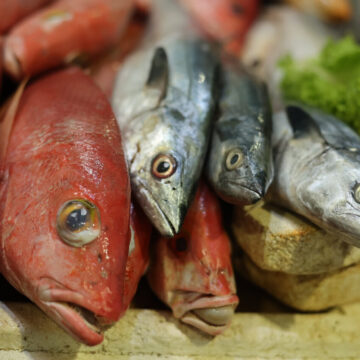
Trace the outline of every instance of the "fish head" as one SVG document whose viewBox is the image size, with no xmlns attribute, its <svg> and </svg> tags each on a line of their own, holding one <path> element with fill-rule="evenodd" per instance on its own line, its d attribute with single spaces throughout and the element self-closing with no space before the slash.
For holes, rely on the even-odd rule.
<svg viewBox="0 0 360 360">
<path fill-rule="evenodd" d="M 170 108 L 161 107 L 141 115 L 139 121 L 140 129 L 134 127 L 130 148 L 128 155 L 131 180 L 135 197 L 150 220 L 160 233 L 165 236 L 173 236 L 179 232 L 184 220 L 189 204 L 192 199 L 199 174 L 198 158 L 198 151 L 192 135 L 182 138 L 177 135 L 185 132 L 182 128 L 184 116 L 178 111 Z"/>
<path fill-rule="evenodd" d="M 338 232 L 343 235 L 341 239 L 355 246 L 360 246 L 360 170 L 355 164 L 353 157 L 341 156 L 338 151 L 329 149 L 312 161 L 309 168 L 299 180 L 295 188 L 301 202 L 301 206 L 305 207 L 307 212 L 311 214 L 319 226 L 327 228 L 329 230 Z"/>
<path fill-rule="evenodd" d="M 238 302 L 230 256 L 230 246 L 229 239 L 222 226 L 220 207 L 213 193 L 203 184 L 200 188 L 186 218 L 180 234 L 170 239 L 160 237 L 155 243 L 152 261 L 149 272 L 149 281 L 156 294 L 171 308 L 175 317 L 180 318 L 183 322 L 191 325 L 207 333 L 214 335 L 221 333 L 229 324 L 235 308 Z"/>
<path fill-rule="evenodd" d="M 29 86 L 25 91 L 21 101 L 9 145 L 9 154 L 7 158 L 6 193 L 2 206 L 1 271 L 10 282 L 76 339 L 89 345 L 96 345 L 103 340 L 102 327 L 118 320 L 123 311 L 123 286 L 129 243 L 130 186 L 118 128 L 106 98 L 80 70 L 70 69 L 45 77 Z M 107 130 L 108 141 L 102 141 L 105 133 L 93 131 L 94 116 Z M 85 92 L 97 99 L 95 110 L 86 100 Z M 65 93 L 58 93 L 65 83 L 70 85 Z M 51 125 L 53 115 L 63 120 Z M 47 96 L 54 96 L 55 91 L 56 101 L 48 101 Z M 77 97 L 81 97 L 74 107 L 71 101 Z M 69 115 L 73 119 L 66 120 Z"/>
<path fill-rule="evenodd" d="M 273 170 L 270 142 L 267 143 L 263 133 L 254 129 L 243 129 L 241 134 L 237 131 L 239 120 L 233 117 L 227 120 L 222 121 L 216 124 L 213 136 L 207 170 L 208 176 L 215 191 L 222 199 L 233 204 L 244 205 L 253 204 L 263 198 L 271 182 Z"/>
</svg>

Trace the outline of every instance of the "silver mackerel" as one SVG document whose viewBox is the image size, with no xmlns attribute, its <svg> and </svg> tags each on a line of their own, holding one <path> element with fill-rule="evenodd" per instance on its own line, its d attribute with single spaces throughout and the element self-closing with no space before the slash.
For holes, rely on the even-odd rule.
<svg viewBox="0 0 360 360">
<path fill-rule="evenodd" d="M 279 117 L 275 123 L 274 132 L 278 133 L 278 141 L 274 142 L 275 165 L 275 176 L 271 192 L 271 200 L 284 206 L 305 217 L 325 230 L 341 234 L 343 240 L 355 246 L 360 247 L 360 137 L 341 121 L 332 116 L 312 108 L 297 104 L 293 104 L 286 107 L 287 117 Z"/>
<path fill-rule="evenodd" d="M 173 236 L 179 232 L 195 190 L 202 168 L 209 138 L 214 105 L 214 93 L 216 78 L 217 61 L 211 50 L 209 44 L 195 37 L 184 37 L 177 35 L 166 38 L 130 57 L 118 73 L 112 99 L 112 106 L 122 133 L 128 164 L 133 192 L 145 212 L 159 232 L 165 236 Z"/>
<path fill-rule="evenodd" d="M 234 64 L 227 64 L 222 72 L 222 84 L 217 117 L 212 137 L 211 149 L 207 166 L 207 177 L 217 193 L 222 199 L 230 203 L 243 205 L 255 203 L 264 196 L 273 178 L 273 167 L 271 143 L 272 115 L 269 97 L 266 85 L 247 74 L 238 66 Z"/>
</svg>

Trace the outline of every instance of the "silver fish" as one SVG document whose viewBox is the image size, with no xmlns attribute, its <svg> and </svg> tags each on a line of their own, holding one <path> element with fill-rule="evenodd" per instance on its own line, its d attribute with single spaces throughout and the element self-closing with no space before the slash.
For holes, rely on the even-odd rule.
<svg viewBox="0 0 360 360">
<path fill-rule="evenodd" d="M 153 46 L 130 57 L 118 73 L 112 98 L 113 109 L 122 132 L 133 191 L 139 203 L 156 228 L 165 236 L 173 236 L 179 232 L 194 193 L 195 187 L 200 175 L 210 134 L 211 122 L 214 105 L 214 92 L 216 77 L 217 61 L 208 44 L 198 39 L 190 39 L 177 36 L 163 40 Z"/>
<path fill-rule="evenodd" d="M 257 202 L 264 196 L 273 178 L 273 166 L 271 144 L 272 113 L 266 85 L 241 70 L 238 66 L 228 65 L 222 73 L 222 83 L 218 115 L 214 128 L 209 159 L 207 165 L 207 177 L 217 193 L 223 200 L 235 204 L 249 204 Z"/>
<path fill-rule="evenodd" d="M 274 122 L 274 128 L 280 135 L 274 148 L 275 158 L 275 176 L 271 191 L 271 200 L 284 206 L 305 217 L 325 230 L 338 233 L 343 235 L 343 240 L 355 246 L 360 247 L 360 137 L 346 125 L 332 116 L 311 108 L 296 104 L 287 106 L 286 110 L 289 123 L 282 127 L 280 119 Z"/>
</svg>

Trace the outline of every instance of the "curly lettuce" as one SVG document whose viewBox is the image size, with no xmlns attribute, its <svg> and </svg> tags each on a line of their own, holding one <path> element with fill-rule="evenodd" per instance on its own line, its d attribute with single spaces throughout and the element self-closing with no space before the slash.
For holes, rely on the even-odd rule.
<svg viewBox="0 0 360 360">
<path fill-rule="evenodd" d="M 279 66 L 283 69 L 284 75 L 281 84 L 281 90 L 286 100 L 296 100 L 321 109 L 334 115 L 345 122 L 360 134 L 360 47 L 350 35 L 339 41 L 330 40 L 320 53 L 317 58 L 300 62 L 296 62 L 291 56 L 287 56 L 279 62 Z"/>
</svg>

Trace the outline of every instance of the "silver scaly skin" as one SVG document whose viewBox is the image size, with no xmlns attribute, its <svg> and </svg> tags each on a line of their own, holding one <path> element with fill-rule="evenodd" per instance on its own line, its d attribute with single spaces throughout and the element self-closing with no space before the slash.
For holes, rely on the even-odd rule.
<svg viewBox="0 0 360 360">
<path fill-rule="evenodd" d="M 133 192 L 143 210 L 160 233 L 165 236 L 173 236 L 179 232 L 190 203 L 193 197 L 203 164 L 208 142 L 215 99 L 214 92 L 216 77 L 217 61 L 208 44 L 200 40 L 172 36 L 130 57 L 118 73 L 112 98 L 112 106 L 121 130 L 127 159 Z"/>
<path fill-rule="evenodd" d="M 274 130 L 285 136 L 278 136 L 279 141 L 275 145 L 274 149 L 275 159 L 275 176 L 271 191 L 271 200 L 305 217 L 325 230 L 341 234 L 343 240 L 355 246 L 360 247 L 360 137 L 346 125 L 332 116 L 302 105 L 293 104 L 287 107 L 287 118 L 282 118 L 284 126 L 279 126 L 281 118 L 274 120 Z M 290 125 L 291 131 L 285 130 Z M 284 123 L 288 120 L 288 124 Z"/>
<path fill-rule="evenodd" d="M 263 198 L 273 178 L 273 165 L 271 143 L 272 115 L 268 92 L 265 84 L 256 80 L 251 76 L 243 72 L 240 68 L 228 65 L 222 73 L 222 83 L 218 113 L 213 133 L 210 153 L 207 165 L 207 176 L 211 184 L 219 196 L 224 200 L 233 204 L 252 204 Z"/>
</svg>

